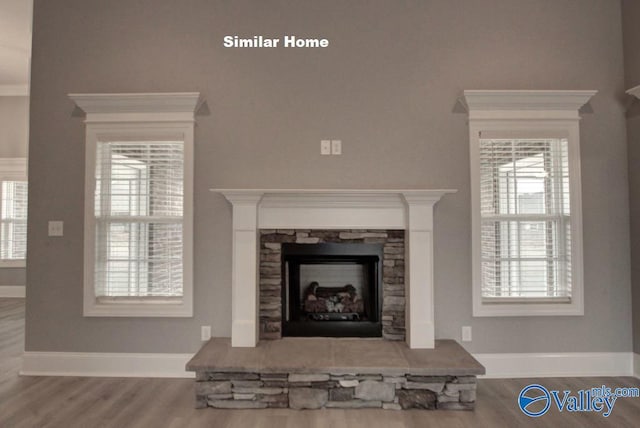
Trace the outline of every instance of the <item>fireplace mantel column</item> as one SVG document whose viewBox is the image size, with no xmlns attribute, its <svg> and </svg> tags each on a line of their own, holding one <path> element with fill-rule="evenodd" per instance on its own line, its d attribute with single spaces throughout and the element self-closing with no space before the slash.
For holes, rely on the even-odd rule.
<svg viewBox="0 0 640 428">
<path fill-rule="evenodd" d="M 435 342 L 434 307 L 433 251 L 433 207 L 442 195 L 438 195 L 414 193 L 403 193 L 404 198 L 407 205 L 406 259 L 406 271 L 405 275 L 406 285 L 405 297 L 406 301 L 406 338 L 408 346 L 413 349 L 433 349 Z"/>
<path fill-rule="evenodd" d="M 258 253 L 259 249 L 258 240 L 258 205 L 263 196 L 263 192 L 259 191 L 253 192 L 234 192 L 230 191 L 222 193 L 233 206 L 232 302 L 232 347 L 255 347 L 259 339 L 259 324 L 257 315 L 259 294 L 258 281 Z"/>
</svg>

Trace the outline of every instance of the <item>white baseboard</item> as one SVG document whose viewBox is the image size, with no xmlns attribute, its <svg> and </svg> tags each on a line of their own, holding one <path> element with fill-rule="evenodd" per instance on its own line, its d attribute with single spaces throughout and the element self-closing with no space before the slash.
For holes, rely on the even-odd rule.
<svg viewBox="0 0 640 428">
<path fill-rule="evenodd" d="M 196 374 L 185 371 L 185 365 L 192 358 L 192 354 L 112 353 L 29 352 L 24 352 L 22 360 L 21 375 L 43 376 L 121 377 L 193 378 Z M 640 378 L 640 355 L 629 352 L 614 352 L 610 353 L 523 353 L 477 354 L 472 355 L 486 368 L 486 375 L 479 377 L 492 378 L 586 377 L 595 376 L 634 376 Z"/>
<path fill-rule="evenodd" d="M 26 294 L 26 286 L 0 286 L 0 298 L 25 298 Z"/>
<path fill-rule="evenodd" d="M 185 365 L 194 356 L 190 354 L 115 353 L 81 353 L 59 352 L 24 352 L 22 359 L 21 375 L 44 376 L 71 376 L 94 377 L 136 377 L 179 378 L 193 378 L 196 374 L 185 371 Z"/>
<path fill-rule="evenodd" d="M 491 354 L 476 354 L 472 355 L 486 368 L 486 375 L 480 377 L 490 378 L 563 377 L 619 376 L 633 376 L 634 354 L 630 352 L 594 352 L 592 353 L 513 353 Z"/>
</svg>

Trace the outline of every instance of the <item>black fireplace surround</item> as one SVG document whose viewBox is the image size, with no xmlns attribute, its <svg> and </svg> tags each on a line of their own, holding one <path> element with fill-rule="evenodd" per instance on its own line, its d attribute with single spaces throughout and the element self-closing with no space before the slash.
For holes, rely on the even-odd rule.
<svg viewBox="0 0 640 428">
<path fill-rule="evenodd" d="M 316 336 L 333 337 L 382 337 L 381 315 L 382 305 L 382 274 L 383 244 L 355 243 L 329 243 L 307 244 L 282 243 L 282 335 L 304 337 Z M 333 270 L 353 270 L 360 278 L 357 284 L 348 283 L 350 278 L 324 278 L 321 272 Z"/>
</svg>

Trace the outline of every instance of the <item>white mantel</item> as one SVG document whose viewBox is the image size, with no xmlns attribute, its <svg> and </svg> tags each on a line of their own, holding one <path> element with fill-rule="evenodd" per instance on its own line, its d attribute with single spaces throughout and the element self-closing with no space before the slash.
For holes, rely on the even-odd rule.
<svg viewBox="0 0 640 428">
<path fill-rule="evenodd" d="M 232 302 L 232 347 L 255 347 L 259 337 L 259 316 L 258 312 L 259 290 L 259 229 L 406 229 L 406 335 L 408 345 L 412 348 L 433 348 L 435 338 L 433 284 L 433 207 L 441 197 L 457 190 L 447 189 L 426 190 L 418 189 L 375 189 L 367 190 L 345 189 L 334 190 L 320 189 L 210 189 L 223 195 L 233 206 Z"/>
</svg>

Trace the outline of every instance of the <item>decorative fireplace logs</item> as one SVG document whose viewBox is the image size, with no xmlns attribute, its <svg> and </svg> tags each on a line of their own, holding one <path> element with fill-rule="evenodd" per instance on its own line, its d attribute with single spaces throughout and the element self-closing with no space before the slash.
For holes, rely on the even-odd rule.
<svg viewBox="0 0 640 428">
<path fill-rule="evenodd" d="M 359 295 L 356 289 L 352 284 L 348 284 L 342 287 L 320 287 L 318 282 L 314 281 L 309 284 L 305 291 L 303 299 L 303 310 L 308 313 L 313 320 L 327 320 L 342 319 L 357 320 L 364 311 L 363 301 Z M 336 318 L 335 314 L 342 314 Z"/>
</svg>

